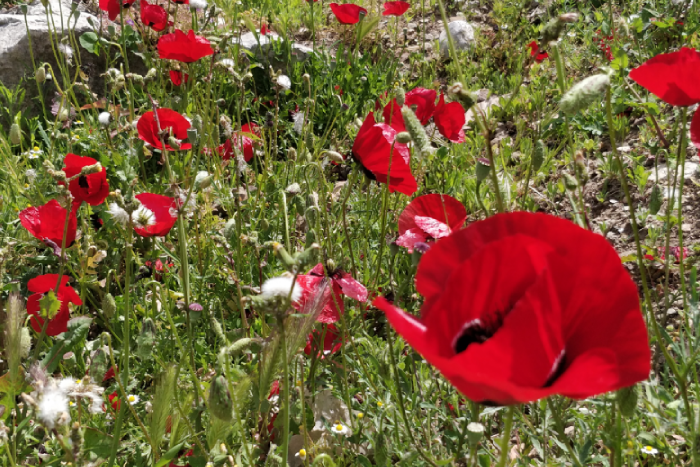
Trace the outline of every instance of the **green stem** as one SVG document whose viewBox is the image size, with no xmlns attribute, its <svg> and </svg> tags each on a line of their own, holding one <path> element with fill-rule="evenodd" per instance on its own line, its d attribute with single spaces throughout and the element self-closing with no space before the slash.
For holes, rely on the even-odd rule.
<svg viewBox="0 0 700 467">
<path fill-rule="evenodd" d="M 282 353 L 283 373 L 282 396 L 282 405 L 284 409 L 283 422 L 282 445 L 282 456 L 285 457 L 288 455 L 288 450 L 290 427 L 289 386 L 289 364 L 287 356 L 287 351 L 286 332 L 284 324 L 284 319 L 280 316 L 278 319 L 278 325 L 280 333 L 280 342 Z"/>
<path fill-rule="evenodd" d="M 505 467 L 508 457 L 508 448 L 512 427 L 513 418 L 514 410 L 514 406 L 509 406 L 507 410 L 505 421 L 505 425 L 501 441 L 500 452 L 501 450 L 499 461 L 496 467 Z"/>
</svg>

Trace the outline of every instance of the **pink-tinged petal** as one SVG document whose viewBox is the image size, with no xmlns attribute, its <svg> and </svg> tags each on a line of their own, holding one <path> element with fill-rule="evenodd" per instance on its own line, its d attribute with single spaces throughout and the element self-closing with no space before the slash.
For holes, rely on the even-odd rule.
<svg viewBox="0 0 700 467">
<path fill-rule="evenodd" d="M 424 243 L 428 241 L 427 235 L 421 230 L 417 228 L 413 228 L 407 230 L 397 238 L 396 243 L 399 246 L 404 247 L 408 249 L 408 253 L 412 253 L 416 243 Z"/>
<path fill-rule="evenodd" d="M 419 227 L 426 233 L 435 239 L 438 239 L 449 235 L 451 231 L 448 225 L 435 219 L 431 217 L 423 216 L 415 216 L 414 221 L 418 227 Z"/>
<path fill-rule="evenodd" d="M 364 302 L 368 299 L 368 291 L 361 283 L 357 281 L 348 273 L 343 272 L 340 278 L 334 279 L 334 282 L 338 284 L 345 295 L 353 299 Z"/>
</svg>

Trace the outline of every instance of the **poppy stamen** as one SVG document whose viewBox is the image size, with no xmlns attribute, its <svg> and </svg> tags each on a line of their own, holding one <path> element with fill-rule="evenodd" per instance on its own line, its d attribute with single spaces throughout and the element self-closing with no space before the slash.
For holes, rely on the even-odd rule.
<svg viewBox="0 0 700 467">
<path fill-rule="evenodd" d="M 466 350 L 471 344 L 476 343 L 482 344 L 494 335 L 489 330 L 482 326 L 481 320 L 476 319 L 466 323 L 463 327 L 461 332 L 457 335 L 453 342 L 453 347 L 456 354 L 458 354 Z"/>
</svg>

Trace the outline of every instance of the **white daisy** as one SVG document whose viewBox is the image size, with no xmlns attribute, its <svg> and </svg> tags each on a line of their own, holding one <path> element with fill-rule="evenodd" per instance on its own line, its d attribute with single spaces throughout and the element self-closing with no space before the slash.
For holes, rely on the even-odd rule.
<svg viewBox="0 0 700 467">
<path fill-rule="evenodd" d="M 303 461 L 307 458 L 306 450 L 302 448 L 295 454 L 295 457 L 297 457 Z"/>
<path fill-rule="evenodd" d="M 658 452 L 659 451 L 651 446 L 647 445 L 643 447 L 642 446 L 641 451 L 642 453 L 648 455 L 656 455 Z"/>
<path fill-rule="evenodd" d="M 336 434 L 345 435 L 343 436 L 348 436 L 349 432 L 349 427 L 345 426 L 341 423 L 337 422 L 331 427 L 331 431 Z"/>
<path fill-rule="evenodd" d="M 131 394 L 127 396 L 127 400 L 130 405 L 134 405 L 138 403 L 140 401 L 140 397 L 137 395 Z"/>
</svg>

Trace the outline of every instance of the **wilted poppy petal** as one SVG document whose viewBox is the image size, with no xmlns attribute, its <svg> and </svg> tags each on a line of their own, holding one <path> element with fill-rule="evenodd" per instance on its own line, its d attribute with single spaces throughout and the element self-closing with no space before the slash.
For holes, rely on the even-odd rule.
<svg viewBox="0 0 700 467">
<path fill-rule="evenodd" d="M 449 195 L 427 194 L 418 197 L 409 203 L 399 217 L 398 224 L 401 243 L 397 242 L 400 246 L 406 246 L 410 252 L 416 242 L 424 242 L 429 238 L 436 239 L 444 237 L 463 226 L 467 216 L 466 210 L 460 202 Z"/>
<path fill-rule="evenodd" d="M 417 242 L 418 243 L 425 243 L 429 238 L 427 234 L 423 232 L 420 228 L 411 228 L 406 230 L 397 238 L 396 243 L 399 246 L 407 248 L 408 252 L 412 253 Z"/>
<path fill-rule="evenodd" d="M 67 232 L 65 246 L 68 247 L 74 242 L 77 230 L 77 219 L 73 210 L 68 214 L 66 210 L 61 206 L 57 200 L 53 199 L 42 206 L 30 207 L 25 209 L 19 213 L 20 222 L 33 236 L 42 241 L 49 240 L 59 247 L 61 247 L 63 240 L 64 228 L 67 214 L 69 215 Z"/>
<path fill-rule="evenodd" d="M 361 283 L 357 281 L 348 273 L 343 272 L 339 278 L 332 279 L 338 284 L 345 295 L 353 299 L 363 302 L 367 301 L 368 294 L 367 290 Z"/>
</svg>

